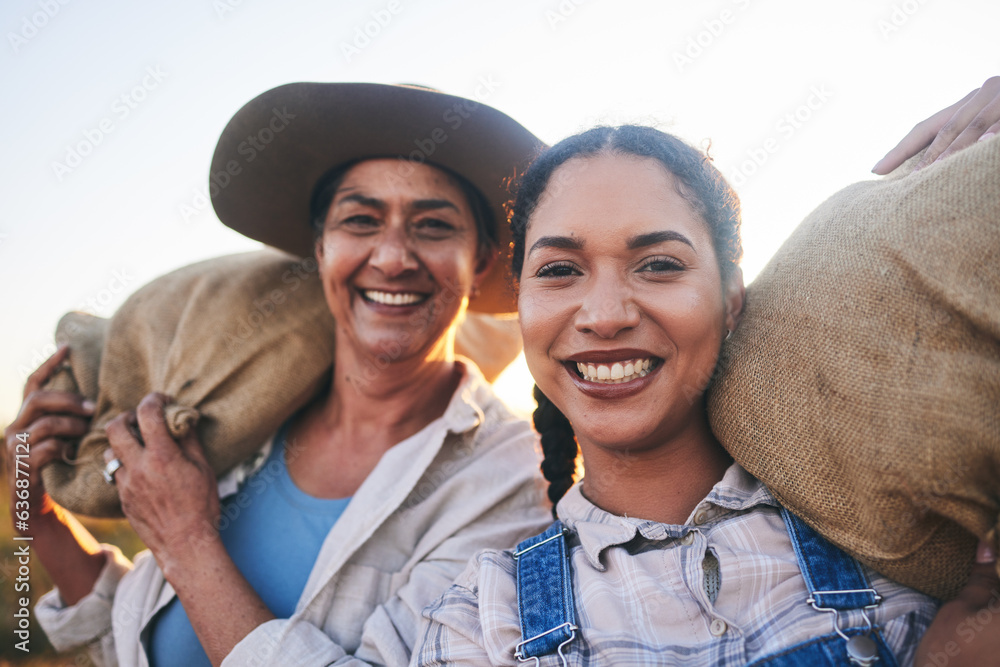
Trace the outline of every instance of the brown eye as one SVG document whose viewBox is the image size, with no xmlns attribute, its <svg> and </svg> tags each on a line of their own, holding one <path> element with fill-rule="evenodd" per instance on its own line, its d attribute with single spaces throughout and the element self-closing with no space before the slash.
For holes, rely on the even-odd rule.
<svg viewBox="0 0 1000 667">
<path fill-rule="evenodd" d="M 423 235 L 434 238 L 439 238 L 447 236 L 457 229 L 454 225 L 446 221 L 435 218 L 426 218 L 421 220 L 417 224 L 417 228 Z"/>
<path fill-rule="evenodd" d="M 347 217 L 340 222 L 339 225 L 352 229 L 361 230 L 367 230 L 374 229 L 378 223 L 372 216 L 360 214 Z"/>
<path fill-rule="evenodd" d="M 640 272 L 663 273 L 668 273 L 680 271 L 685 269 L 684 265 L 672 258 L 666 257 L 658 257 L 647 260 L 639 269 Z"/>
<path fill-rule="evenodd" d="M 540 268 L 535 275 L 540 278 L 551 277 L 566 277 L 578 274 L 577 268 L 567 262 L 555 262 L 546 265 Z"/>
</svg>

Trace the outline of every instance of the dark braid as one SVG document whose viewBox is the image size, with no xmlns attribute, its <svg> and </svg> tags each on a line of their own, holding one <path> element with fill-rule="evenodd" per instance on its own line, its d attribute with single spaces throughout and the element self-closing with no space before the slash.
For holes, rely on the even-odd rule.
<svg viewBox="0 0 1000 667">
<path fill-rule="evenodd" d="M 545 478 L 549 481 L 548 496 L 553 505 L 553 516 L 556 517 L 555 505 L 574 483 L 578 447 L 573 430 L 568 420 L 558 408 L 544 395 L 536 384 L 532 393 L 538 405 L 533 414 L 534 427 L 541 437 L 541 443 L 544 457 L 541 466 L 541 470 Z"/>
</svg>

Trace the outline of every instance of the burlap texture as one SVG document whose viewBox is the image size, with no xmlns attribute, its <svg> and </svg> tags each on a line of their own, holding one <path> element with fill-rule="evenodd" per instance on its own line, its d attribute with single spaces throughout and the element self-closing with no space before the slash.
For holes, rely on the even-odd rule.
<svg viewBox="0 0 1000 667">
<path fill-rule="evenodd" d="M 175 398 L 164 415 L 170 432 L 178 438 L 194 425 L 214 471 L 220 475 L 255 452 L 277 427 L 326 385 L 334 356 L 335 323 L 326 304 L 314 259 L 298 259 L 273 249 L 213 259 L 193 264 L 158 278 L 131 295 L 109 321 L 77 312 L 64 316 L 57 329 L 57 341 L 71 344 L 70 364 L 51 379 L 46 388 L 77 391 L 97 402 L 90 432 L 79 441 L 74 462 L 54 462 L 41 471 L 47 489 L 55 501 L 75 513 L 100 517 L 122 517 L 116 488 L 103 480 L 103 454 L 108 445 L 104 426 L 121 412 L 135 409 L 144 395 L 157 390 Z M 458 351 L 484 363 L 493 377 L 521 351 L 517 320 L 470 314 L 456 336 Z"/>
<path fill-rule="evenodd" d="M 885 179 L 854 184 L 833 195 L 803 221 L 748 289 L 745 317 L 723 350 L 720 373 L 709 392 L 709 413 L 714 433 L 739 463 L 767 484 L 778 500 L 837 545 L 886 576 L 940 598 L 950 599 L 964 583 L 973 561 L 977 536 L 996 541 L 1000 498 L 1000 192 L 1000 138 L 992 138 L 913 174 L 911 161 Z"/>
</svg>

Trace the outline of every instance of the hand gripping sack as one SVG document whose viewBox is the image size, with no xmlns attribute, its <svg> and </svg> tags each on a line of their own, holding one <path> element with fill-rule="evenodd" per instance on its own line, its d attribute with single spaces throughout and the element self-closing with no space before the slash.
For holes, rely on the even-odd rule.
<svg viewBox="0 0 1000 667">
<path fill-rule="evenodd" d="M 973 561 L 977 535 L 996 542 L 1000 496 L 1000 138 L 992 138 L 913 174 L 913 159 L 885 179 L 854 184 L 832 196 L 804 220 L 748 289 L 745 317 L 725 347 L 717 381 L 709 390 L 709 416 L 716 436 L 740 464 L 767 484 L 778 500 L 837 545 L 884 575 L 942 599 L 952 598 L 966 580 Z"/>
<path fill-rule="evenodd" d="M 103 454 L 108 445 L 104 426 L 121 412 L 134 409 L 150 391 L 159 391 L 175 398 L 164 413 L 169 431 L 178 438 L 194 426 L 215 474 L 222 474 L 255 453 L 280 424 L 328 384 L 334 356 L 335 323 L 326 303 L 314 259 L 299 259 L 271 249 L 201 261 L 156 279 L 130 296 L 110 320 L 79 313 L 68 313 L 58 324 L 56 342 L 70 344 L 70 361 L 49 381 L 46 388 L 79 392 L 97 402 L 90 430 L 79 442 L 73 460 L 54 462 L 41 471 L 46 488 L 55 501 L 75 513 L 100 517 L 122 517 L 116 488 L 103 480 Z M 491 380 L 521 351 L 517 320 L 470 313 L 456 335 L 457 352 L 482 361 Z M 370 372 L 374 375 L 383 370 L 373 363 Z"/>
</svg>

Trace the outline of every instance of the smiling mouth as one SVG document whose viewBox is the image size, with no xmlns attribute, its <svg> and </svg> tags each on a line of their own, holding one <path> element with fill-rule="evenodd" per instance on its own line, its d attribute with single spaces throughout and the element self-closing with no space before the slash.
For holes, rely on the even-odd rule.
<svg viewBox="0 0 1000 667">
<path fill-rule="evenodd" d="M 428 299 L 430 295 L 413 292 L 388 292 L 377 290 L 359 290 L 363 299 L 368 302 L 392 306 L 410 306 L 422 303 Z"/>
<path fill-rule="evenodd" d="M 645 376 L 657 367 L 661 360 L 654 357 L 632 359 L 610 363 L 567 362 L 575 371 L 577 375 L 585 381 L 600 384 L 622 384 Z"/>
</svg>

